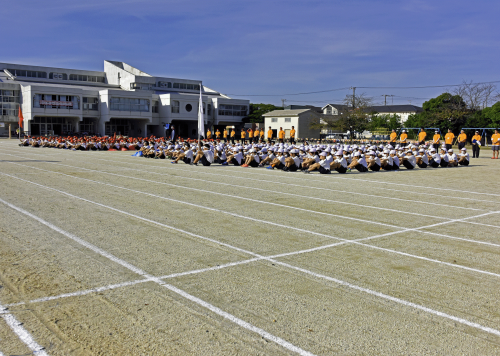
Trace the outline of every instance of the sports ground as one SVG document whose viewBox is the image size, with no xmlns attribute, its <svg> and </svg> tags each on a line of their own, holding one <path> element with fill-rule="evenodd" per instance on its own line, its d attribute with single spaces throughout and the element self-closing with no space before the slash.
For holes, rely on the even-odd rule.
<svg viewBox="0 0 500 356">
<path fill-rule="evenodd" d="M 239 167 L 172 165 L 169 161 L 131 157 L 132 152 L 81 152 L 43 148 L 17 147 L 18 140 L 0 140 L 0 355 L 377 355 L 500 355 L 500 161 L 491 159 L 487 148 L 466 168 L 416 169 L 412 171 L 318 175 Z"/>
</svg>

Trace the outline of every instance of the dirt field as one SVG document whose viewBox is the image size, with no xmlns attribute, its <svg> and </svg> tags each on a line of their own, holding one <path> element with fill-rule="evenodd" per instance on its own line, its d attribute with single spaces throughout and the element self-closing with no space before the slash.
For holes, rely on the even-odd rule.
<svg viewBox="0 0 500 356">
<path fill-rule="evenodd" d="M 500 160 L 491 160 L 488 147 L 468 167 L 391 172 L 314 175 L 238 167 L 173 165 L 169 161 L 131 157 L 132 152 L 86 152 L 18 147 L 16 140 L 0 140 L 0 355 L 361 355 L 500 355 Z"/>
</svg>

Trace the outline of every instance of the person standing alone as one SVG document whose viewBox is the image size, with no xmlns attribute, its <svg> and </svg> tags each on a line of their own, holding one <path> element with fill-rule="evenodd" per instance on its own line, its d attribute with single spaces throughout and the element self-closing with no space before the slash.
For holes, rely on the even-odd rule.
<svg viewBox="0 0 500 356">
<path fill-rule="evenodd" d="M 480 149 L 481 145 L 481 136 L 479 133 L 479 131 L 475 131 L 475 135 L 472 138 L 472 142 L 473 158 L 479 158 Z"/>
<path fill-rule="evenodd" d="M 492 159 L 498 159 L 500 146 L 500 137 L 499 130 L 497 129 L 495 129 L 495 133 L 493 134 L 491 138 L 492 142 Z"/>
<path fill-rule="evenodd" d="M 453 140 L 454 142 L 455 135 L 453 134 L 451 129 L 448 129 L 448 133 L 445 136 L 446 151 L 452 148 Z"/>
</svg>

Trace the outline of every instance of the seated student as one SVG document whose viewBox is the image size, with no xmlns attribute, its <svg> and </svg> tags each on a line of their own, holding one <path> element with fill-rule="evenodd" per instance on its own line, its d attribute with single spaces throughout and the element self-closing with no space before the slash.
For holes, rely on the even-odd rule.
<svg viewBox="0 0 500 356">
<path fill-rule="evenodd" d="M 381 164 L 380 160 L 375 151 L 370 151 L 369 155 L 370 157 L 368 161 L 367 160 L 368 165 L 368 169 L 372 170 L 373 171 L 380 171 L 381 165 Z"/>
<path fill-rule="evenodd" d="M 388 149 L 384 149 L 386 150 L 383 150 L 382 155 L 380 158 L 381 168 L 384 170 L 388 171 L 392 171 L 393 169 L 393 159 L 390 154 L 390 152 Z"/>
<path fill-rule="evenodd" d="M 391 150 L 390 152 L 390 156 L 392 160 L 392 170 L 397 171 L 399 171 L 400 164 L 400 160 L 395 150 Z"/>
<path fill-rule="evenodd" d="M 319 163 L 320 159 L 320 157 L 318 156 L 316 148 L 312 148 L 311 150 L 310 148 L 309 154 L 303 160 L 302 165 L 302 169 L 304 170 L 308 169 L 310 165 L 317 163 Z"/>
<path fill-rule="evenodd" d="M 327 158 L 329 153 L 325 152 L 321 152 L 319 156 L 320 156 L 320 160 L 318 163 L 314 163 L 310 165 L 308 169 L 303 172 L 306 173 L 310 173 L 315 170 L 319 170 L 320 174 L 329 174 L 331 173 L 330 169 L 331 161 Z"/>
<path fill-rule="evenodd" d="M 347 171 L 347 162 L 343 155 L 343 150 L 338 150 L 335 155 L 335 159 L 330 165 L 330 170 L 334 170 L 338 172 L 338 173 L 345 174 Z"/>
<path fill-rule="evenodd" d="M 364 155 L 362 155 L 358 152 L 354 152 L 351 164 L 349 164 L 348 168 L 348 172 L 349 172 L 354 168 L 360 172 L 362 173 L 367 172 L 368 172 L 367 163 L 364 157 Z"/>
<path fill-rule="evenodd" d="M 446 148 L 442 147 L 444 148 L 441 148 L 441 154 L 440 152 L 441 161 L 440 166 L 444 168 L 449 166 L 449 160 L 448 156 L 446 152 Z"/>
<path fill-rule="evenodd" d="M 430 149 L 430 155 L 428 155 L 429 165 L 429 166 L 433 168 L 437 168 L 440 166 L 441 160 L 441 156 L 437 153 L 435 148 L 434 147 Z"/>
<path fill-rule="evenodd" d="M 260 156 L 259 156 L 254 148 L 250 149 L 245 157 L 245 161 L 242 167 L 258 167 L 260 162 Z"/>
<path fill-rule="evenodd" d="M 156 153 L 154 158 L 157 159 L 165 159 L 165 154 L 164 150 L 160 147 Z"/>
<path fill-rule="evenodd" d="M 263 155 L 261 155 L 261 162 L 259 165 L 259 167 L 261 167 L 267 164 L 270 164 L 276 157 L 276 156 L 274 152 L 274 148 L 272 148 L 272 147 L 267 150 L 265 150 L 269 152 L 269 154 L 267 154 L 264 151 L 265 148 L 262 149 Z"/>
<path fill-rule="evenodd" d="M 429 161 L 424 149 L 420 149 L 418 152 L 418 155 L 416 155 L 416 161 L 419 168 L 427 168 L 428 164 L 429 166 Z"/>
<path fill-rule="evenodd" d="M 406 156 L 402 157 L 402 163 L 406 168 L 410 170 L 415 168 L 416 164 L 416 159 L 411 150 L 409 150 L 406 152 Z"/>
<path fill-rule="evenodd" d="M 202 148 L 201 144 L 201 140 L 200 142 L 199 140 L 198 151 L 193 163 L 195 165 L 197 165 L 200 160 L 203 166 L 210 166 L 214 161 L 214 154 L 210 149 L 210 144 L 205 144 Z"/>
<path fill-rule="evenodd" d="M 460 152 L 459 157 L 458 163 L 459 165 L 468 166 L 469 164 L 470 157 L 468 153 L 467 152 L 465 147 L 463 147 Z"/>
<path fill-rule="evenodd" d="M 453 151 L 453 149 L 449 149 L 447 154 L 449 163 L 449 166 L 453 167 L 457 167 L 458 165 L 458 160 L 456 155 Z"/>
<path fill-rule="evenodd" d="M 217 163 L 221 164 L 227 160 L 226 154 L 224 149 L 221 147 L 217 147 L 217 148 L 214 155 L 214 162 Z"/>
<path fill-rule="evenodd" d="M 275 168 L 280 169 L 282 170 L 285 166 L 285 160 L 286 158 L 284 154 L 285 153 L 283 149 L 279 148 L 277 152 L 276 158 L 272 161 L 268 167 L 265 168 L 269 169 L 273 169 Z"/>
<path fill-rule="evenodd" d="M 242 163 L 244 157 L 239 148 L 238 149 L 237 147 L 233 149 L 233 153 L 232 154 L 228 156 L 227 161 L 222 164 L 223 165 L 227 166 L 230 163 L 236 166 L 240 166 Z"/>
<path fill-rule="evenodd" d="M 289 172 L 296 172 L 301 166 L 301 161 L 299 156 L 298 155 L 299 151 L 296 149 L 292 149 L 290 152 L 290 157 L 285 158 L 285 166 L 283 170 Z"/>
<path fill-rule="evenodd" d="M 184 148 L 182 152 L 178 154 L 176 160 L 175 160 L 170 163 L 174 163 L 177 164 L 179 160 L 181 160 L 186 164 L 191 164 L 193 160 L 194 153 L 192 149 L 188 143 L 185 143 Z"/>
</svg>

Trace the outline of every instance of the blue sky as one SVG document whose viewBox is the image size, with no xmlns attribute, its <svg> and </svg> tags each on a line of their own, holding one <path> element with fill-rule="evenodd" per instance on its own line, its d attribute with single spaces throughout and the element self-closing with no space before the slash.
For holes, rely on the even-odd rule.
<svg viewBox="0 0 500 356">
<path fill-rule="evenodd" d="M 347 89 L 309 95 L 281 95 L 350 87 L 381 87 L 447 85 L 469 80 L 477 82 L 499 80 L 500 31 L 498 19 L 500 1 L 429 1 L 425 0 L 391 1 L 280 1 L 195 0 L 169 1 L 102 0 L 68 1 L 22 1 L 3 2 L 1 28 L 4 42 L 0 57 L 0 62 L 7 62 L 95 70 L 103 70 L 103 59 L 124 61 L 150 74 L 201 80 L 207 86 L 236 97 L 246 98 L 254 102 L 281 104 L 281 98 L 286 98 L 288 104 L 307 104 L 320 105 L 330 102 L 339 102 L 351 91 Z M 446 88 L 410 89 L 367 89 L 356 89 L 373 97 L 375 102 L 383 102 L 382 94 L 395 94 L 394 103 L 422 104 L 426 99 L 439 95 Z M 277 96 L 246 96 L 272 94 Z"/>
</svg>

